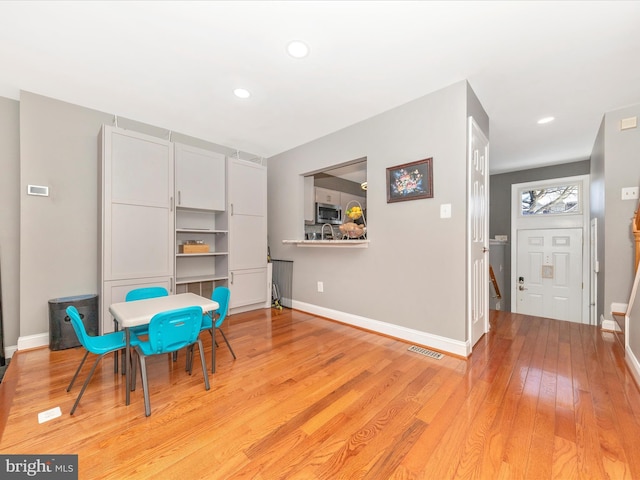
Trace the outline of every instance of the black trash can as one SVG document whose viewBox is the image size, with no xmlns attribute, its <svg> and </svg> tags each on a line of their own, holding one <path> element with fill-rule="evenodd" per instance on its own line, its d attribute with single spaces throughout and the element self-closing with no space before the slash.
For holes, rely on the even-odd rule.
<svg viewBox="0 0 640 480">
<path fill-rule="evenodd" d="M 76 347 L 81 345 L 74 330 L 70 320 L 66 313 L 66 307 L 74 305 L 78 311 L 82 319 L 88 334 L 92 336 L 98 335 L 98 294 L 91 294 L 87 295 L 82 295 L 58 298 L 49 300 L 49 324 L 50 350 L 61 350 Z"/>
</svg>

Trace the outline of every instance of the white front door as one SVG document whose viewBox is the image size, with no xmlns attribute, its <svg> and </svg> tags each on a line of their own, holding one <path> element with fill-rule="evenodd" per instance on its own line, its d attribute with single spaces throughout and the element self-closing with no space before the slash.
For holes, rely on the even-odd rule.
<svg viewBox="0 0 640 480">
<path fill-rule="evenodd" d="M 583 248 L 583 230 L 580 228 L 519 230 L 517 241 L 518 252 L 517 256 L 516 289 L 517 299 L 516 303 L 517 313 L 576 322 L 582 322 L 582 280 Z"/>
<path fill-rule="evenodd" d="M 469 117 L 468 164 L 469 187 L 468 224 L 468 255 L 469 263 L 467 269 L 468 285 L 467 314 L 469 321 L 470 342 L 472 347 L 488 330 L 489 296 L 488 257 L 488 168 L 489 142 L 472 117 Z"/>
</svg>

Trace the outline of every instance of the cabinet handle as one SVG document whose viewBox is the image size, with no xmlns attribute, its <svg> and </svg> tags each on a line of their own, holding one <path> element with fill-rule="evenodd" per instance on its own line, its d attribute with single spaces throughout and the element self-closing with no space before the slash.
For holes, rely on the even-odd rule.
<svg viewBox="0 0 640 480">
<path fill-rule="evenodd" d="M 174 212 L 174 198 L 172 195 L 170 198 L 170 211 Z"/>
<path fill-rule="evenodd" d="M 178 205 L 181 205 L 181 191 L 178 191 Z"/>
<path fill-rule="evenodd" d="M 230 215 L 233 216 L 233 203 L 231 203 L 230 206 Z"/>
<path fill-rule="evenodd" d="M 232 271 L 230 274 L 230 284 L 233 284 L 234 274 Z"/>
</svg>

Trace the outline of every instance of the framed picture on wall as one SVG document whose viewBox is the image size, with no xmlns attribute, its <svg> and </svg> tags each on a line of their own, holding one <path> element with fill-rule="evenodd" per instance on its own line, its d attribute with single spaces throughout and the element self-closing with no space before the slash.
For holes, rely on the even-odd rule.
<svg viewBox="0 0 640 480">
<path fill-rule="evenodd" d="M 433 177 L 432 158 L 425 159 L 387 168 L 386 181 L 387 179 L 387 203 L 427 198 L 433 198 Z"/>
</svg>

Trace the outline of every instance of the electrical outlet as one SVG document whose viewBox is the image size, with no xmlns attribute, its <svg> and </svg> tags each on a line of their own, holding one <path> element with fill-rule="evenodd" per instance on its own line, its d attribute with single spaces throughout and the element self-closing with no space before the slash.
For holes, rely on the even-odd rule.
<svg viewBox="0 0 640 480">
<path fill-rule="evenodd" d="M 621 196 L 622 200 L 629 200 L 638 199 L 639 197 L 639 188 L 637 187 L 625 187 L 627 188 L 622 188 L 622 194 Z"/>
<path fill-rule="evenodd" d="M 317 284 L 317 291 L 321 293 L 324 291 L 323 283 L 322 281 L 318 281 Z"/>
</svg>

